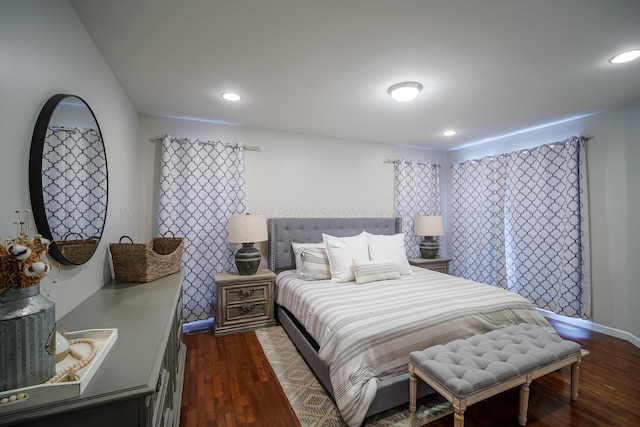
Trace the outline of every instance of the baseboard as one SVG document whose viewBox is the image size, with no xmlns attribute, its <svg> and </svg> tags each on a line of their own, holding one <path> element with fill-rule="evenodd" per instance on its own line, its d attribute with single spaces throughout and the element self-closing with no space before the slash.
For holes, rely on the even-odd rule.
<svg viewBox="0 0 640 427">
<path fill-rule="evenodd" d="M 537 309 L 544 317 L 571 325 L 601 333 L 621 339 L 629 342 L 640 349 L 640 338 L 637 337 L 629 332 L 606 326 L 596 323 L 590 320 L 577 319 L 559 315 L 543 309 Z"/>
<path fill-rule="evenodd" d="M 215 325 L 215 318 L 212 317 L 207 319 L 194 321 L 192 322 L 184 323 L 182 329 L 183 329 L 183 333 L 188 334 L 192 334 L 210 331 L 214 329 Z"/>
</svg>

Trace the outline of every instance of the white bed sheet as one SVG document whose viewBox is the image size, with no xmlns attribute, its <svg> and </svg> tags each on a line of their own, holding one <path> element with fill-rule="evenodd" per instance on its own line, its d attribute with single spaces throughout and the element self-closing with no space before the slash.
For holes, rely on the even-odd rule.
<svg viewBox="0 0 640 427">
<path fill-rule="evenodd" d="M 286 271 L 279 274 L 276 281 L 276 302 L 291 312 L 306 329 L 319 345 L 319 356 L 328 366 L 337 405 L 344 420 L 351 426 L 360 426 L 375 394 L 376 380 L 406 372 L 409 352 L 514 324 L 527 323 L 555 332 L 548 322 L 525 298 L 503 289 L 412 266 L 413 273 L 396 280 L 389 280 L 359 285 L 354 282 L 334 283 L 329 280 L 304 281 L 295 271 Z"/>
</svg>

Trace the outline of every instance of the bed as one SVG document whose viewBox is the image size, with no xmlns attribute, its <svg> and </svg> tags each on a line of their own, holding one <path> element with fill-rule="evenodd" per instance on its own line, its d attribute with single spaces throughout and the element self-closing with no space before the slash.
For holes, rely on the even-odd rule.
<svg viewBox="0 0 640 427">
<path fill-rule="evenodd" d="M 269 218 L 268 264 L 270 269 L 278 274 L 276 281 L 276 317 L 296 347 L 336 402 L 343 418 L 349 426 L 359 426 L 366 417 L 409 402 L 408 356 L 410 352 L 513 324 L 527 323 L 555 331 L 538 311 L 525 299 L 516 294 L 491 286 L 412 266 L 400 276 L 358 284 L 353 280 L 335 284 L 329 276 L 306 280 L 296 268 L 296 259 L 292 244 L 323 242 L 323 233 L 337 238 L 367 234 L 375 243 L 395 241 L 401 231 L 401 220 L 396 218 Z M 417 395 L 422 396 L 433 391 L 422 383 Z"/>
</svg>

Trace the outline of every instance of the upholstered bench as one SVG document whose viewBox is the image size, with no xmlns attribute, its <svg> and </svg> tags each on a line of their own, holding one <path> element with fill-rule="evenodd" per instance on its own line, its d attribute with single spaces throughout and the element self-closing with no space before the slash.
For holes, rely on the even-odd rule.
<svg viewBox="0 0 640 427">
<path fill-rule="evenodd" d="M 424 350 L 412 352 L 409 359 L 410 387 L 410 413 L 415 413 L 416 406 L 417 376 L 423 380 L 436 391 L 452 403 L 455 412 L 454 419 L 454 427 L 464 427 L 464 413 L 467 407 L 482 400 L 520 385 L 519 424 L 526 426 L 530 382 L 534 379 L 571 364 L 571 399 L 576 401 L 578 394 L 579 366 L 581 359 L 581 348 L 579 344 L 562 338 L 541 328 L 525 324 L 520 324 L 478 335 L 462 340 L 456 340 L 444 345 L 437 345 Z"/>
</svg>

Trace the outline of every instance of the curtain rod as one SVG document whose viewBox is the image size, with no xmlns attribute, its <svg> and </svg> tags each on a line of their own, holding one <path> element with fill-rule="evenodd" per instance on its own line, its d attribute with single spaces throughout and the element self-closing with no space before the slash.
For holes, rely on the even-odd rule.
<svg viewBox="0 0 640 427">
<path fill-rule="evenodd" d="M 395 164 L 396 162 L 400 162 L 405 161 L 407 160 L 398 159 L 394 160 L 392 159 L 388 159 L 384 161 L 383 162 L 383 163 L 390 164 Z M 441 165 L 437 163 L 428 163 L 420 162 L 416 161 L 415 163 L 421 165 L 434 165 L 437 167 L 441 167 Z"/>
<path fill-rule="evenodd" d="M 243 149 L 249 151 L 254 151 L 261 152 L 261 148 L 258 146 L 250 146 L 242 145 Z M 218 141 L 210 142 L 197 140 L 202 143 L 214 143 L 216 142 L 224 144 L 225 146 L 229 146 L 232 144 L 226 143 L 221 142 L 223 141 Z M 166 137 L 162 136 L 158 136 L 157 135 L 156 140 L 162 141 Z M 171 137 L 179 141 L 185 140 L 188 138 L 179 138 Z"/>
<path fill-rule="evenodd" d="M 70 128 L 71 127 L 57 126 L 51 126 L 50 128 L 53 132 L 64 131 L 72 133 L 80 132 L 84 131 L 80 128 L 76 127 Z M 97 134 L 98 130 L 91 128 L 86 128 L 85 132 L 90 132 L 94 134 Z"/>
<path fill-rule="evenodd" d="M 568 142 L 574 138 L 578 138 L 581 143 L 586 143 L 594 137 L 590 135 L 582 135 L 578 136 L 570 137 L 565 140 L 546 143 L 535 147 L 522 149 L 504 153 L 489 155 L 482 158 L 478 158 L 465 160 L 453 163 L 452 165 L 456 165 L 469 162 L 480 162 L 486 158 L 502 157 L 502 156 L 511 154 L 516 153 L 521 153 L 521 152 L 538 150 L 543 147 L 558 144 L 562 144 Z"/>
</svg>

